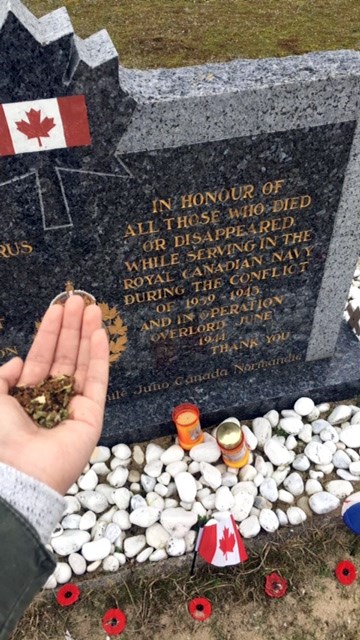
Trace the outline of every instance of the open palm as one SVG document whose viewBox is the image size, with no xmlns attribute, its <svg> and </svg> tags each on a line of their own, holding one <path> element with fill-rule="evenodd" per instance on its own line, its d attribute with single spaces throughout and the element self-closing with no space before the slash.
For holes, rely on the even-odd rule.
<svg viewBox="0 0 360 640">
<path fill-rule="evenodd" d="M 14 358 L 0 368 L 0 461 L 42 481 L 63 495 L 80 474 L 96 445 L 101 433 L 108 380 L 109 350 L 106 333 L 102 327 L 101 310 L 95 305 L 84 306 L 84 301 L 80 296 L 72 295 L 63 306 L 57 305 L 51 306 L 46 313 L 25 362 L 18 358 Z M 71 400 L 69 411 L 70 417 L 51 430 L 38 427 L 25 412 L 15 398 L 8 395 L 9 389 L 16 385 L 36 385 L 48 375 L 75 375 L 76 396 Z"/>
</svg>

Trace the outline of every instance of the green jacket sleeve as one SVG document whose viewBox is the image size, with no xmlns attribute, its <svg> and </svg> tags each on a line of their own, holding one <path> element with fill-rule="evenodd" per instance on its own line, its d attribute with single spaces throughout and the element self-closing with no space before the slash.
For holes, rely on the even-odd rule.
<svg viewBox="0 0 360 640">
<path fill-rule="evenodd" d="M 0 497 L 0 547 L 1 551 L 0 596 L 0 640 L 6 640 L 24 611 L 35 595 L 45 583 L 49 575 L 54 571 L 56 564 L 52 556 L 42 544 L 37 533 L 30 523 L 18 512 Z"/>
</svg>

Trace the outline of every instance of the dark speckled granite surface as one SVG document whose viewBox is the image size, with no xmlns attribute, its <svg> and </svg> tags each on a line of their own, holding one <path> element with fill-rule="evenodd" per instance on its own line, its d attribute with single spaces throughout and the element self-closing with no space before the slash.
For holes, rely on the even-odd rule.
<svg viewBox="0 0 360 640">
<path fill-rule="evenodd" d="M 205 426 L 232 413 L 241 418 L 259 414 L 274 406 L 285 407 L 302 394 L 317 400 L 349 396 L 359 391 L 359 344 L 346 326 L 339 331 L 343 307 L 359 249 L 358 140 L 354 90 L 359 88 L 355 53 L 340 52 L 336 67 L 334 53 L 260 64 L 248 61 L 240 74 L 241 62 L 218 66 L 219 86 L 191 85 L 201 68 L 163 73 L 119 72 L 117 55 L 104 31 L 83 42 L 74 35 L 65 9 L 38 21 L 16 0 L 10 1 L 10 12 L 0 8 L 0 104 L 76 95 L 85 95 L 92 145 L 0 156 L 0 363 L 16 352 L 24 356 L 47 304 L 71 281 L 76 288 L 92 293 L 100 303 L 111 340 L 111 374 L 103 442 L 144 440 L 169 431 L 171 408 L 184 400 L 198 403 Z M 267 91 L 271 105 L 267 112 L 264 92 L 252 127 L 253 110 L 247 103 L 249 89 Z M 193 99 L 192 138 L 185 143 L 185 114 Z M 171 93 L 149 90 L 155 79 L 172 87 Z M 337 89 L 326 102 L 326 77 Z M 198 111 L 202 99 L 208 114 L 205 125 Z M 347 109 L 343 109 L 345 89 L 349 94 Z M 179 91 L 188 81 L 192 91 Z M 299 78 L 289 72 L 298 66 Z"/>
</svg>

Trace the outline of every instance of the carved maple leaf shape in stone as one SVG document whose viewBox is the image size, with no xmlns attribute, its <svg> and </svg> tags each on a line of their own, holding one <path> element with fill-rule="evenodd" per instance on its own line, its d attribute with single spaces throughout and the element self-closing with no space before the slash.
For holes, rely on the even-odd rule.
<svg viewBox="0 0 360 640">
<path fill-rule="evenodd" d="M 229 534 L 229 529 L 226 527 L 224 527 L 224 531 L 223 536 L 220 540 L 219 542 L 219 546 L 221 550 L 226 557 L 227 560 L 227 553 L 232 552 L 234 548 L 235 544 L 235 537 L 233 534 Z"/>
<path fill-rule="evenodd" d="M 32 108 L 31 110 L 25 113 L 28 118 L 28 123 L 24 120 L 18 121 L 16 122 L 17 128 L 20 132 L 26 135 L 28 139 L 37 138 L 40 147 L 42 147 L 41 137 L 49 137 L 49 132 L 56 126 L 53 118 L 46 117 L 41 121 L 41 110 L 36 110 Z"/>
</svg>

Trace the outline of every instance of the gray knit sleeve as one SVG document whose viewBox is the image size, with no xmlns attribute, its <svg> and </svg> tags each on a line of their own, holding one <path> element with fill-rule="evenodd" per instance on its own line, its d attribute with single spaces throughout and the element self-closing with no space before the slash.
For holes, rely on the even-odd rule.
<svg viewBox="0 0 360 640">
<path fill-rule="evenodd" d="M 24 473 L 12 467 L 0 462 L 0 496 L 25 517 L 36 530 L 43 544 L 48 544 L 51 532 L 62 516 L 65 506 L 65 500 L 61 495 L 47 485 Z"/>
</svg>

